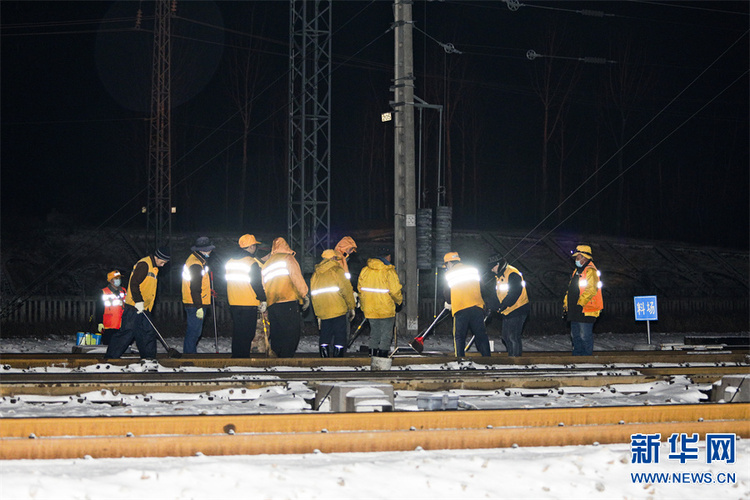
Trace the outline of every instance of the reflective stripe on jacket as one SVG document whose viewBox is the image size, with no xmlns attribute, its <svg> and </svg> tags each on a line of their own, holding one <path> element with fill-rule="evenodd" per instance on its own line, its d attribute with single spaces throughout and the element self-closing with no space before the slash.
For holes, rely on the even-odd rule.
<svg viewBox="0 0 750 500">
<path fill-rule="evenodd" d="M 330 259 L 325 259 L 315 266 L 315 271 L 311 278 L 310 294 L 315 314 L 321 320 L 334 318 L 344 315 L 350 310 L 355 309 L 353 290 L 350 282 L 345 276 L 344 270 L 336 260 Z"/>
<path fill-rule="evenodd" d="M 125 303 L 132 306 L 135 306 L 134 294 L 139 295 L 144 303 L 144 309 L 148 311 L 152 310 L 154 303 L 158 281 L 157 280 L 159 269 L 156 265 L 152 256 L 148 256 L 139 260 L 134 266 L 130 278 L 125 299 Z M 147 266 L 146 272 L 143 279 L 139 282 L 134 282 L 134 276 L 141 274 L 135 272 L 139 264 Z"/>
<path fill-rule="evenodd" d="M 205 259 L 194 251 L 187 259 L 183 267 L 182 276 L 182 300 L 184 304 L 194 305 L 199 308 L 211 304 L 210 271 Z"/>
<path fill-rule="evenodd" d="M 235 306 L 258 306 L 260 302 L 253 288 L 251 270 L 254 264 L 259 266 L 263 265 L 259 260 L 249 255 L 239 258 L 233 258 L 228 260 L 225 266 L 225 275 L 228 299 L 229 304 Z"/>
<path fill-rule="evenodd" d="M 507 265 L 503 275 L 497 276 L 496 289 L 497 296 L 501 304 L 509 292 L 509 278 L 512 273 L 517 273 L 521 278 L 521 291 L 520 295 L 514 304 L 503 310 L 501 314 L 506 315 L 524 305 L 529 303 L 526 287 L 526 284 L 520 271 L 511 265 Z"/>
<path fill-rule="evenodd" d="M 361 308 L 366 318 L 378 319 L 395 317 L 395 306 L 402 303 L 402 286 L 400 282 L 394 265 L 377 259 L 368 259 L 366 267 L 362 269 L 358 279 L 358 286 Z"/>
<path fill-rule="evenodd" d="M 123 312 L 123 301 L 126 296 L 126 289 L 120 287 L 119 291 L 114 291 L 108 286 L 102 289 L 102 297 L 104 308 L 102 323 L 105 329 L 119 329 L 121 325 L 121 320 Z"/>
<path fill-rule="evenodd" d="M 482 308 L 484 307 L 484 302 L 481 296 L 480 277 L 479 271 L 475 268 L 459 262 L 452 267 L 445 275 L 448 286 L 450 290 L 451 302 L 451 309 L 453 316 L 457 312 L 461 310 L 476 306 Z"/>
<path fill-rule="evenodd" d="M 307 294 L 308 288 L 302 276 L 300 267 L 293 255 L 286 253 L 277 253 L 271 255 L 264 265 L 262 269 L 263 284 L 266 292 L 267 302 L 269 306 L 277 303 L 295 301 L 302 303 L 303 299 Z"/>
</svg>

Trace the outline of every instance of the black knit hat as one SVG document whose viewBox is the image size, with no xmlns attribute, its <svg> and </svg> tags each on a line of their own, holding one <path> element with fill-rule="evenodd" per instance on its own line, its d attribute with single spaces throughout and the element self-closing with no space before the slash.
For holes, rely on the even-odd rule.
<svg viewBox="0 0 750 500">
<path fill-rule="evenodd" d="M 162 246 L 157 249 L 154 253 L 154 257 L 162 260 L 169 261 L 171 257 L 171 253 L 169 247 L 165 246 Z"/>
</svg>

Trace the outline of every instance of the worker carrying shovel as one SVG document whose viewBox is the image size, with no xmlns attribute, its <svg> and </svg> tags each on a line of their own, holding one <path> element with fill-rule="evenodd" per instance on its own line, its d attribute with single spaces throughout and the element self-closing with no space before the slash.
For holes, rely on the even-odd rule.
<svg viewBox="0 0 750 500">
<path fill-rule="evenodd" d="M 455 355 L 460 358 L 465 356 L 465 348 L 468 329 L 475 337 L 475 346 L 482 356 L 489 357 L 491 353 L 489 342 L 484 321 L 484 303 L 481 293 L 481 277 L 477 268 L 462 263 L 458 252 L 448 252 L 444 257 L 445 276 L 447 284 L 444 292 L 445 296 L 445 309 L 451 310 L 454 321 L 453 330 Z"/>
<path fill-rule="evenodd" d="M 163 267 L 170 259 L 170 250 L 166 247 L 161 247 L 152 254 L 141 259 L 135 264 L 129 280 L 120 329 L 115 332 L 111 338 L 104 359 L 118 359 L 135 339 L 141 359 L 156 359 L 156 333 L 148 317 L 153 307 L 157 289 L 159 268 Z"/>
</svg>

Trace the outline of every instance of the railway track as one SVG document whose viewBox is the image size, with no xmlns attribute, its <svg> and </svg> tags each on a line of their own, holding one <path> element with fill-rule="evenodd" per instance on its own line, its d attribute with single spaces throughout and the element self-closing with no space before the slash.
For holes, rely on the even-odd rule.
<svg viewBox="0 0 750 500">
<path fill-rule="evenodd" d="M 676 375 L 688 376 L 696 383 L 713 383 L 724 375 L 750 373 L 745 353 L 658 354 L 626 353 L 600 353 L 585 360 L 555 353 L 539 353 L 518 359 L 499 356 L 489 358 L 471 357 L 461 361 L 445 356 L 406 356 L 393 358 L 393 369 L 389 371 L 369 371 L 369 358 L 355 357 L 322 360 L 312 356 L 287 359 L 255 358 L 238 360 L 222 356 L 197 355 L 178 359 L 160 358 L 154 372 L 142 371 L 139 359 L 122 359 L 107 363 L 98 361 L 95 357 L 47 355 L 3 355 L 0 359 L 0 396 L 14 396 L 20 394 L 60 396 L 104 389 L 127 394 L 150 392 L 201 392 L 240 387 L 252 389 L 303 381 L 313 388 L 322 383 L 368 380 L 392 385 L 396 390 L 413 390 L 432 391 L 456 389 L 493 390 L 511 387 L 531 388 L 588 387 L 616 384 L 634 384 L 666 379 Z"/>
<path fill-rule="evenodd" d="M 647 434 L 698 433 L 704 440 L 706 433 L 731 433 L 744 438 L 750 437 L 750 404 L 703 404 L 671 406 L 575 408 L 512 410 L 421 412 L 278 415 L 240 415 L 169 417 L 110 417 L 104 421 L 100 418 L 39 418 L 5 419 L 0 427 L 0 459 L 28 459 L 190 456 L 201 453 L 207 455 L 227 455 L 396 451 L 423 449 L 467 449 L 521 446 L 552 446 L 617 443 L 628 443 L 632 434 Z"/>
</svg>

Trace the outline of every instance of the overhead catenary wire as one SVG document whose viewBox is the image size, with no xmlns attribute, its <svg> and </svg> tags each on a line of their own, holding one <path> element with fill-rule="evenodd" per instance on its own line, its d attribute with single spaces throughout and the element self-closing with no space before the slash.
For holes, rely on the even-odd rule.
<svg viewBox="0 0 750 500">
<path fill-rule="evenodd" d="M 72 255 L 72 251 L 60 257 L 51 265 L 12 299 L 0 309 L 0 316 L 4 317 L 11 313 L 24 302 L 47 281 L 51 280 L 52 276 L 71 268 L 80 259 L 84 259 L 92 252 L 105 244 L 108 240 L 102 239 L 102 242 L 83 255 L 76 255 L 77 259 L 64 263 Z M 214 155 L 173 183 L 173 187 L 177 187 L 205 168 L 216 158 L 238 143 L 242 139 L 241 134 L 236 140 L 229 143 Z M 173 168 L 181 164 L 202 144 L 238 115 L 240 111 L 237 111 L 209 133 L 188 151 L 175 161 Z M 95 228 L 94 233 L 101 230 L 118 214 L 133 203 L 146 191 L 145 186 L 129 200 L 121 205 L 113 214 Z M 367 43 L 346 59 L 332 68 L 333 72 L 344 66 L 367 48 L 387 34 L 391 30 L 385 30 Z M 267 91 L 273 88 L 281 80 L 288 76 L 288 69 L 258 93 L 250 102 L 260 99 Z M 260 127 L 267 121 L 286 109 L 280 105 L 276 110 L 266 115 L 264 119 L 258 122 L 250 131 L 254 131 Z M 118 230 L 141 214 L 140 206 L 131 216 L 114 229 Z M 86 246 L 101 236 L 93 233 L 90 238 L 84 242 Z M 132 28 L 123 31 L 133 31 Z M 374 0 L 367 6 L 374 4 Z M 366 6 L 359 13 L 365 10 Z"/>
<path fill-rule="evenodd" d="M 583 181 L 562 201 L 553 209 L 517 243 L 507 251 L 504 257 L 508 257 L 519 244 L 525 240 L 566 203 L 607 165 L 627 146 L 644 131 L 706 73 L 747 35 L 750 30 L 745 32 L 719 55 L 684 88 L 606 160 L 602 165 L 597 168 Z M 523 251 L 517 258 L 522 257 L 540 241 L 545 238 L 623 175 L 686 124 L 701 111 L 749 73 L 750 70 L 746 70 L 728 85 L 670 132 L 634 162 L 626 168 L 614 178 L 550 230 L 543 236 L 539 238 L 528 248 Z"/>
</svg>

